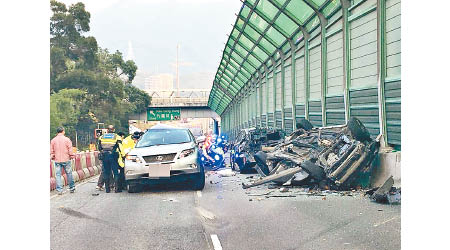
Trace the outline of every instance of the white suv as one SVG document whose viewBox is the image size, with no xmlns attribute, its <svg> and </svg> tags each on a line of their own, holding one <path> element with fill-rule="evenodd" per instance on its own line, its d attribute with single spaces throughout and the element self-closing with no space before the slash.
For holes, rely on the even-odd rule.
<svg viewBox="0 0 450 250">
<path fill-rule="evenodd" d="M 139 192 L 145 183 L 155 183 L 161 180 L 189 180 L 194 190 L 202 190 L 204 187 L 205 177 L 203 167 L 199 164 L 198 149 L 195 139 L 189 129 L 172 127 L 165 125 L 156 125 L 145 132 L 145 133 L 137 143 L 135 148 L 127 154 L 125 162 L 125 177 L 129 186 L 128 192 Z"/>
</svg>

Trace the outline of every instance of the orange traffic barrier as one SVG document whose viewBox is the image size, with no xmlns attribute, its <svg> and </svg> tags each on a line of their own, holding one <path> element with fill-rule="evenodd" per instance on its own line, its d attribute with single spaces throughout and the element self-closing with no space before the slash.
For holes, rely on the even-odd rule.
<svg viewBox="0 0 450 250">
<path fill-rule="evenodd" d="M 101 172 L 101 162 L 98 158 L 99 152 L 97 151 L 91 152 L 87 151 L 87 152 L 76 153 L 75 158 L 71 160 L 71 173 L 66 173 L 64 169 L 61 169 L 61 173 L 62 183 L 63 187 L 68 185 L 68 179 L 67 175 L 72 174 L 74 182 L 78 182 L 82 180 L 91 176 L 95 176 Z M 54 160 L 50 160 L 50 189 L 51 191 L 56 189 L 56 168 Z"/>
<path fill-rule="evenodd" d="M 85 175 L 85 178 L 87 178 L 91 176 L 91 174 L 87 167 L 86 160 L 86 154 L 84 153 L 80 153 L 81 157 L 81 163 L 82 169 Z"/>
<path fill-rule="evenodd" d="M 86 177 L 83 170 L 82 169 L 81 160 L 81 156 L 80 154 L 76 154 L 75 159 L 76 170 L 79 176 L 79 180 L 82 180 L 86 178 Z"/>
</svg>

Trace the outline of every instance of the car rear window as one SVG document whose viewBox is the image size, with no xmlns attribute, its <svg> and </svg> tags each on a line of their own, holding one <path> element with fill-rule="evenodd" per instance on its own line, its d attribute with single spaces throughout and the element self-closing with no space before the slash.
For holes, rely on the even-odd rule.
<svg viewBox="0 0 450 250">
<path fill-rule="evenodd" d="M 186 129 L 151 129 L 146 132 L 136 145 L 136 148 L 153 146 L 158 145 L 177 144 L 191 142 L 192 138 L 188 130 Z"/>
</svg>

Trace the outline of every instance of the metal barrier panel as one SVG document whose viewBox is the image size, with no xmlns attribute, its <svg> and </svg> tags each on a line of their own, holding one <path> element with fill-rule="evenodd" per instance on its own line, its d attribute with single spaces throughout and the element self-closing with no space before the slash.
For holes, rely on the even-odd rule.
<svg viewBox="0 0 450 250">
<path fill-rule="evenodd" d="M 262 115 L 261 118 L 261 125 L 262 127 L 266 127 L 267 126 L 266 119 L 266 115 Z"/>
<path fill-rule="evenodd" d="M 285 108 L 284 111 L 284 129 L 288 135 L 289 134 L 293 131 L 293 120 L 292 115 L 293 117 L 292 108 Z"/>
<path fill-rule="evenodd" d="M 267 115 L 268 119 L 268 123 L 267 126 L 270 127 L 274 127 L 274 114 L 272 113 L 268 113 Z"/>
<path fill-rule="evenodd" d="M 323 126 L 322 121 L 322 112 L 321 101 L 310 101 L 309 104 L 309 120 L 313 126 L 314 125 L 315 127 L 319 127 Z"/>
<path fill-rule="evenodd" d="M 337 125 L 341 125 L 345 124 L 345 112 L 344 97 L 345 96 L 341 95 L 339 96 L 327 97 L 326 100 L 326 111 L 327 113 L 326 118 L 327 126 Z"/>
<path fill-rule="evenodd" d="M 393 82 L 387 82 L 385 85 L 386 110 L 386 115 L 387 139 L 388 143 L 392 144 L 401 145 L 401 81 L 395 81 Z"/>
<path fill-rule="evenodd" d="M 280 111 L 276 111 L 275 114 L 275 122 L 276 128 L 282 129 L 282 112 Z"/>
<path fill-rule="evenodd" d="M 301 104 L 298 104 L 295 106 L 296 110 L 296 121 L 297 119 L 298 118 L 305 118 L 305 105 Z"/>
<path fill-rule="evenodd" d="M 371 88 L 356 90 L 350 90 L 350 115 L 358 118 L 366 127 L 370 133 L 371 137 L 375 138 L 380 132 L 379 127 L 379 120 L 378 97 L 378 91 L 376 87 L 375 88 Z"/>
<path fill-rule="evenodd" d="M 385 99 L 386 123 L 387 142 L 391 144 L 401 145 L 401 0 L 386 0 L 386 34 L 385 38 L 386 54 L 386 76 L 384 89 Z"/>
</svg>

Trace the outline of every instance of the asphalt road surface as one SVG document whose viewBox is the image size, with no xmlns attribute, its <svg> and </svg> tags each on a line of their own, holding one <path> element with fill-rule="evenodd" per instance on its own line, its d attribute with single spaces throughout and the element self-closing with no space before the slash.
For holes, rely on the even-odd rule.
<svg viewBox="0 0 450 250">
<path fill-rule="evenodd" d="M 293 188 L 283 194 L 277 189 L 268 190 L 267 185 L 243 190 L 241 184 L 249 175 L 239 175 L 231 177 L 221 177 L 214 174 L 207 177 L 205 189 L 201 191 L 183 190 L 183 184 L 147 188 L 144 192 L 136 194 L 124 192 L 116 194 L 95 191 L 96 178 L 90 180 L 77 186 L 76 194 L 66 193 L 60 196 L 51 195 L 51 249 L 71 249 L 103 249 L 107 250 L 120 249 L 193 249 L 256 250 L 273 249 L 280 250 L 303 249 L 400 249 L 401 213 L 401 206 L 376 204 L 358 193 L 351 196 L 342 196 L 338 194 L 326 194 L 326 196 L 309 196 Z M 267 197 L 262 194 L 272 191 L 271 195 L 290 195 L 296 197 Z"/>
</svg>

